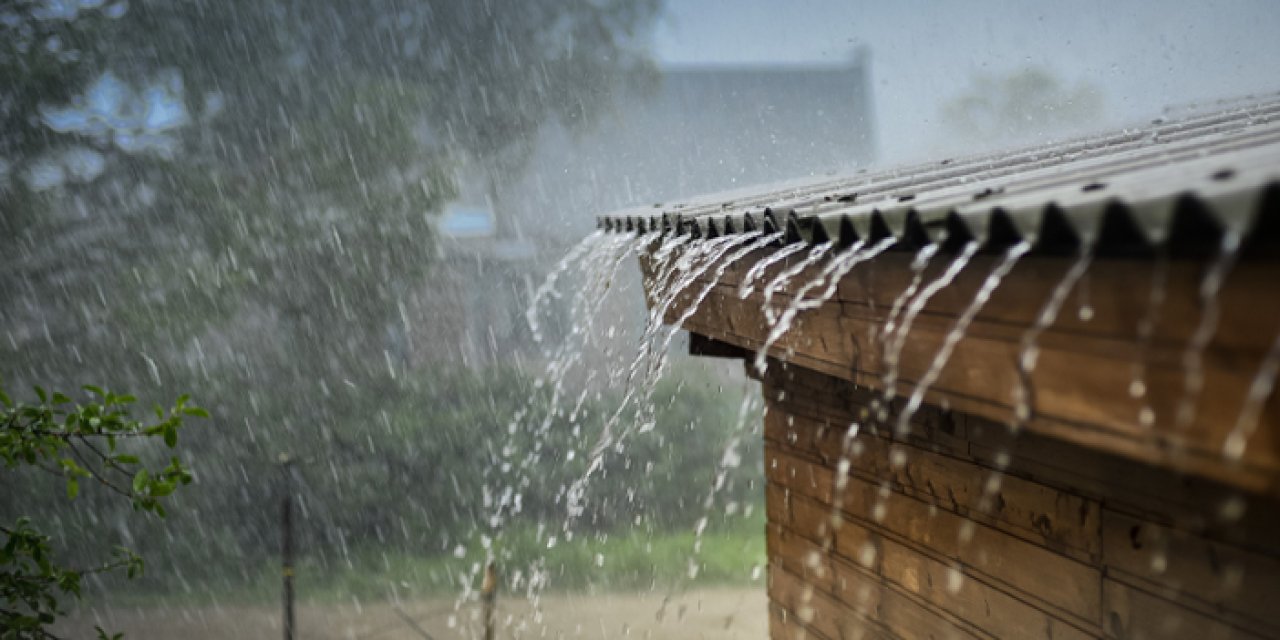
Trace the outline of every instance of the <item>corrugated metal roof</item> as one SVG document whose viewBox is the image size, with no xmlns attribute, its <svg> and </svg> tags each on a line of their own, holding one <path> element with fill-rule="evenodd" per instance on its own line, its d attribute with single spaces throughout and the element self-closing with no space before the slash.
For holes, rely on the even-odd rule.
<svg viewBox="0 0 1280 640">
<path fill-rule="evenodd" d="M 665 231 L 710 237 L 756 229 L 787 231 L 786 242 L 875 242 L 894 235 L 902 249 L 933 242 L 956 245 L 974 240 L 993 251 L 1027 239 L 1041 252 L 1061 253 L 1087 246 L 1100 253 L 1150 253 L 1161 246 L 1173 252 L 1201 252 L 1218 248 L 1225 233 L 1238 234 L 1249 245 L 1274 243 L 1280 224 L 1262 213 L 1280 208 L 1280 97 L 1243 107 L 1064 143 L 851 176 L 802 187 L 766 189 L 731 199 L 713 196 L 661 209 L 637 209 L 600 217 L 599 227 L 613 231 Z"/>
</svg>

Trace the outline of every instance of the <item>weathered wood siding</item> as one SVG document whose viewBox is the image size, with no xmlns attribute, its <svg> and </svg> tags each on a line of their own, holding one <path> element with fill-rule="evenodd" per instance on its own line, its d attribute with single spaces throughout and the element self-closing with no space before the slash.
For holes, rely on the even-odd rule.
<svg viewBox="0 0 1280 640">
<path fill-rule="evenodd" d="M 973 415 L 927 407 L 914 418 L 910 435 L 896 438 L 867 426 L 875 394 L 862 386 L 803 367 L 774 361 L 764 379 L 769 571 L 772 637 L 826 638 L 1263 638 L 1280 637 L 1280 507 L 1272 498 L 1031 433 L 1011 434 L 1007 427 Z M 849 464 L 842 480 L 839 468 L 847 451 Z"/>
<path fill-rule="evenodd" d="M 1269 398 L 1239 460 L 1224 456 L 1224 447 L 1236 425 L 1248 388 L 1280 326 L 1280 296 L 1273 294 L 1280 263 L 1243 258 L 1229 273 L 1219 293 L 1209 301 L 1200 299 L 1201 282 L 1212 262 L 1201 260 L 1160 261 L 1098 257 L 1069 295 L 1060 316 L 1038 339 L 1039 360 L 1026 388 L 1034 410 L 1025 430 L 1160 466 L 1206 477 L 1280 498 L 1280 393 Z M 927 394 L 924 401 L 1001 422 L 1013 421 L 1017 391 L 1022 387 L 1017 366 L 1023 338 L 1052 291 L 1075 261 L 1069 258 L 1029 256 L 1020 261 L 979 313 Z M 881 387 L 885 373 L 883 329 L 896 299 L 912 282 L 911 252 L 891 251 L 858 266 L 841 281 L 833 299 L 816 310 L 800 314 L 791 330 L 769 350 L 772 356 L 861 385 Z M 760 288 L 794 261 L 784 261 L 759 275 L 757 290 L 743 300 L 738 289 L 747 269 L 770 252 L 761 250 L 726 269 L 719 281 L 700 280 L 687 287 L 667 312 L 666 322 L 680 322 L 689 301 L 702 299 L 695 312 L 680 323 L 685 329 L 750 351 L 761 349 L 768 331 Z M 896 392 L 908 397 L 931 363 L 949 331 L 1001 257 L 978 254 L 915 318 L 901 354 Z M 1202 390 L 1189 393 L 1185 365 L 1189 340 L 1207 322 L 1213 330 L 1206 348 L 1190 352 L 1201 360 Z M 772 297 L 775 309 L 785 308 L 798 288 L 816 276 L 825 263 L 821 262 L 801 273 Z M 942 253 L 932 260 L 922 279 L 926 285 L 938 277 L 954 257 Z M 1139 399 L 1129 389 L 1140 367 L 1147 392 Z M 1182 425 L 1175 419 L 1184 400 L 1194 417 Z M 649 277 L 650 305 L 665 287 Z M 641 261 L 646 277 L 656 271 L 647 259 Z M 1151 304 L 1153 285 L 1162 291 L 1158 304 Z M 1139 327 L 1148 322 L 1153 328 L 1145 341 Z M 1152 412 L 1149 425 L 1141 420 L 1145 408 Z"/>
</svg>

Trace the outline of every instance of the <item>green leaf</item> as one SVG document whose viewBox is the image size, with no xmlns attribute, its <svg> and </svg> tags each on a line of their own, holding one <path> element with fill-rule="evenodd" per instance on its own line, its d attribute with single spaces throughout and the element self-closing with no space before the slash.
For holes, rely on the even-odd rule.
<svg viewBox="0 0 1280 640">
<path fill-rule="evenodd" d="M 72 477 L 67 480 L 66 490 L 68 499 L 75 499 L 79 492 L 79 483 L 78 478 Z"/>
<path fill-rule="evenodd" d="M 0 390 L 0 403 L 3 403 L 6 407 L 13 408 L 13 403 L 10 397 L 2 390 Z"/>
<path fill-rule="evenodd" d="M 97 395 L 101 397 L 105 397 L 106 393 L 103 389 L 97 386 L 91 385 L 83 385 L 82 388 L 84 390 Z"/>
<path fill-rule="evenodd" d="M 34 390 L 41 402 L 42 403 L 47 403 L 48 399 L 47 393 L 43 388 L 38 385 L 34 385 Z"/>
<path fill-rule="evenodd" d="M 177 430 L 176 425 L 170 424 L 164 430 L 163 438 L 166 445 L 171 448 L 175 447 L 177 443 Z"/>
<path fill-rule="evenodd" d="M 139 464 L 139 457 L 132 455 L 123 454 L 116 456 L 115 461 L 121 464 Z"/>
<path fill-rule="evenodd" d="M 145 469 L 140 469 L 135 475 L 132 482 L 132 488 L 134 493 L 141 494 L 147 486 L 149 479 L 149 472 Z"/>
<path fill-rule="evenodd" d="M 185 407 L 182 412 L 187 415 L 205 418 L 209 418 L 210 414 L 203 408 L 193 406 L 191 407 Z"/>
<path fill-rule="evenodd" d="M 71 398 L 60 392 L 54 392 L 52 396 L 53 403 L 56 405 L 65 404 L 72 402 Z"/>
</svg>

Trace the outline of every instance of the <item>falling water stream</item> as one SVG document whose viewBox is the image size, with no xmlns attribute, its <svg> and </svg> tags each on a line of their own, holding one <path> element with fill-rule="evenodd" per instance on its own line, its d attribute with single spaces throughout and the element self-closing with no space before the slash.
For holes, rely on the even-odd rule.
<svg viewBox="0 0 1280 640">
<path fill-rule="evenodd" d="M 794 243 L 786 246 L 761 260 L 751 267 L 744 276 L 740 286 L 739 297 L 744 300 L 753 293 L 758 279 L 769 267 L 808 247 L 805 243 Z"/>
<path fill-rule="evenodd" d="M 829 241 L 811 247 L 808 255 L 803 259 L 789 266 L 778 273 L 767 284 L 763 291 L 763 303 L 762 308 L 767 322 L 770 326 L 777 324 L 778 314 L 774 311 L 772 301 L 773 297 L 779 290 L 783 289 L 798 275 L 824 258 L 835 243 Z"/>
<path fill-rule="evenodd" d="M 634 431 L 645 432 L 653 428 L 653 408 L 651 400 L 655 387 L 666 367 L 668 348 L 685 320 L 691 317 L 730 266 L 757 249 L 777 241 L 781 234 L 761 235 L 759 231 L 726 236 L 693 244 L 684 255 L 676 258 L 676 265 L 652 284 L 659 287 L 664 283 L 673 283 L 662 288 L 650 314 L 641 343 L 629 369 L 625 392 L 619 405 L 606 422 L 597 442 L 591 449 L 588 469 L 566 489 L 565 496 L 569 514 L 565 524 L 566 531 L 584 510 L 583 500 L 590 478 L 602 468 L 606 453 L 613 447 L 617 447 Z M 673 325 L 659 341 L 659 334 L 668 311 L 684 291 L 718 265 L 717 269 L 685 308 L 681 320 Z M 637 408 L 636 418 L 621 431 L 617 431 L 627 409 L 632 406 Z M 735 248 L 739 249 L 726 259 L 726 254 Z M 642 370 L 644 374 L 637 383 L 636 376 Z"/>
<path fill-rule="evenodd" d="M 1179 428 L 1186 428 L 1195 420 L 1199 398 L 1204 385 L 1203 354 L 1217 329 L 1219 314 L 1218 295 L 1224 281 L 1236 262 L 1242 239 L 1241 232 L 1229 228 L 1222 237 L 1218 255 L 1210 265 L 1200 283 L 1198 291 L 1201 308 L 1201 319 L 1187 344 L 1182 357 L 1184 373 L 1184 385 L 1183 394 L 1175 415 L 1175 425 Z"/>
<path fill-rule="evenodd" d="M 729 268 L 748 255 L 780 240 L 785 233 L 779 232 L 765 235 L 757 231 L 743 233 L 740 242 L 730 243 L 729 248 L 744 245 L 741 249 L 721 260 L 715 271 L 702 288 L 692 299 L 668 331 L 659 352 L 665 353 L 675 336 L 682 330 L 684 323 L 694 315 L 708 295 L 719 283 Z M 665 358 L 655 361 L 659 364 L 665 363 Z M 713 256 L 712 261 L 719 260 L 718 256 Z"/>
<path fill-rule="evenodd" d="M 583 361 L 583 351 L 594 343 L 592 324 L 625 258 L 647 252 L 649 311 L 636 350 L 625 370 L 608 372 L 609 381 L 622 384 L 623 394 L 590 449 L 586 472 L 560 492 L 568 511 L 560 532 L 570 541 L 575 519 L 583 513 L 588 484 L 610 452 L 620 452 L 629 435 L 654 429 L 653 390 L 668 366 L 668 352 L 675 338 L 736 263 L 782 241 L 784 234 L 754 231 L 706 240 L 659 232 L 611 237 L 596 232 L 568 253 L 535 292 L 527 317 L 536 342 L 544 341 L 539 314 L 548 301 L 565 297 L 560 281 L 567 273 L 582 273 L 586 284 L 569 295 L 573 323 L 567 343 L 547 353 L 548 363 L 537 384 L 550 386 L 550 408 L 533 430 L 536 449 L 556 417 L 563 417 L 565 376 Z M 841 281 L 857 266 L 889 250 L 896 242 L 892 237 L 871 245 L 861 242 L 833 255 L 834 243 L 784 245 L 751 265 L 736 288 L 744 300 L 760 287 L 768 332 L 753 364 L 763 373 L 769 350 L 793 329 L 800 313 L 821 308 L 835 296 Z M 932 280 L 925 280 L 929 264 L 942 247 L 937 242 L 919 249 L 911 264 L 912 278 L 906 288 L 896 296 L 881 329 L 884 352 L 883 394 L 871 404 L 875 422 L 886 424 L 901 372 L 902 355 L 912 328 L 933 298 L 953 283 L 980 250 L 978 241 L 969 241 Z M 978 315 L 1033 244 L 1025 240 L 1008 248 L 951 326 L 893 422 L 893 432 L 902 437 Z M 1038 362 L 1040 336 L 1054 324 L 1072 291 L 1080 291 L 1094 257 L 1092 243 L 1086 241 L 1021 337 L 1016 362 L 1020 383 L 1015 392 L 1015 429 L 1030 421 L 1035 407 L 1030 381 Z M 1241 236 L 1229 232 L 1198 287 L 1203 314 L 1182 355 L 1187 390 L 1178 414 L 1180 425 L 1203 389 L 1202 355 L 1218 326 L 1217 295 L 1236 258 Z M 1280 375 L 1280 339 L 1278 335 L 1259 366 L 1234 426 L 1222 448 L 1225 459 L 1239 461 Z M 515 436 L 532 417 L 532 404 L 509 425 L 509 441 L 502 450 L 501 481 L 485 493 L 491 528 L 500 529 L 505 518 L 520 512 L 520 489 L 534 470 L 513 462 Z M 739 409 L 736 426 L 716 468 L 715 479 L 702 502 L 704 513 L 695 526 L 688 576 L 696 578 L 702 536 L 728 470 L 736 465 L 737 451 L 756 400 L 748 396 Z M 1163 258 L 1153 267 L 1148 309 L 1138 325 L 1139 362 L 1135 364 L 1129 391 L 1134 399 L 1146 397 L 1145 355 L 1166 296 L 1167 263 Z M 853 461 L 861 452 L 861 423 L 848 424 L 835 467 L 832 519 L 821 523 L 818 536 L 825 540 L 831 528 L 838 528 Z M 544 567 L 533 566 L 527 581 L 531 603 L 549 579 Z M 1003 465 L 987 481 L 978 509 L 990 507 L 988 497 L 999 489 Z M 882 518 L 890 492 L 885 484 L 870 509 L 873 518 Z M 794 289 L 792 280 L 826 260 L 816 274 Z M 766 281 L 766 270 L 806 251 Z M 573 426 L 585 395 L 584 390 L 567 414 Z M 791 288 L 787 305 L 776 310 L 773 297 Z M 1081 306 L 1082 320 L 1093 314 L 1087 299 Z M 958 587 L 963 573 L 956 571 L 947 588 Z M 811 590 L 802 592 L 801 609 L 807 609 Z M 895 467 L 905 463 L 905 455 L 892 457 Z M 664 321 L 678 307 L 672 322 Z M 809 559 L 816 570 L 821 560 Z"/>
<path fill-rule="evenodd" d="M 537 387 L 550 386 L 550 401 L 542 420 L 536 424 L 531 423 L 536 405 L 534 400 L 518 411 L 508 426 L 504 443 L 497 449 L 501 462 L 493 469 L 485 469 L 490 478 L 484 487 L 483 506 L 488 514 L 487 523 L 490 530 L 500 532 L 507 519 L 519 514 L 522 507 L 521 490 L 526 484 L 536 457 L 527 455 L 521 462 L 513 459 L 519 451 L 515 443 L 522 429 L 534 435 L 533 452 L 539 451 L 555 417 L 559 414 L 565 378 L 581 360 L 592 339 L 592 326 L 625 258 L 655 239 L 657 234 L 648 234 L 637 239 L 633 234 L 612 235 L 599 233 L 588 236 L 557 264 L 536 292 L 527 315 L 530 324 L 541 341 L 538 318 L 539 308 L 545 300 L 561 298 L 562 294 L 557 288 L 558 281 L 567 273 L 581 274 L 586 281 L 573 294 L 568 304 L 573 322 L 569 335 L 559 347 L 548 353 L 543 375 L 534 382 Z M 528 567 L 526 583 L 527 598 L 536 610 L 540 601 L 540 593 L 549 578 L 541 566 Z M 471 567 L 454 609 L 459 610 L 464 602 L 474 596 L 473 589 L 484 564 L 477 563 Z M 481 543 L 485 547 L 486 563 L 496 559 L 491 537 L 481 536 Z"/>
<path fill-rule="evenodd" d="M 896 433 L 902 434 L 908 432 L 910 420 L 922 405 L 925 395 L 940 375 L 956 346 L 964 336 L 975 317 L 990 299 L 995 290 L 1016 264 L 1020 258 L 1030 250 L 1031 243 L 1024 240 L 1009 248 L 1003 259 L 992 270 L 972 300 L 962 313 L 946 336 L 943 343 L 935 355 L 928 369 L 918 382 L 906 406 L 899 414 L 895 428 Z M 967 253 L 971 245 L 976 250 L 977 242 L 972 242 L 966 248 Z"/>
<path fill-rule="evenodd" d="M 1070 292 L 1089 267 L 1094 256 L 1091 240 L 1081 243 L 1079 255 L 1054 288 L 1036 316 L 1032 326 L 1023 334 L 1016 363 L 1019 376 L 1019 383 L 1014 389 L 1014 419 L 1012 426 L 1015 430 L 1020 428 L 1031 419 L 1034 406 L 1033 389 L 1031 383 L 1031 377 L 1038 361 L 1040 335 L 1055 322 Z"/>
<path fill-rule="evenodd" d="M 648 288 L 658 295 L 649 313 L 637 352 L 629 367 L 622 400 L 605 427 L 591 454 L 592 461 L 585 476 L 589 476 L 599 468 L 604 451 L 616 443 L 614 430 L 637 393 L 647 398 L 656 382 L 653 359 L 665 357 L 665 348 L 671 340 L 659 341 L 666 315 L 683 292 L 700 278 L 730 250 L 754 239 L 754 235 L 743 234 L 725 236 L 712 240 L 694 243 L 684 254 L 670 254 L 671 264 Z M 642 384 L 635 384 L 638 375 Z M 690 237 L 684 236 L 686 243 Z"/>
<path fill-rule="evenodd" d="M 763 344 L 757 352 L 754 364 L 755 369 L 762 374 L 766 371 L 769 351 L 774 344 L 790 331 L 798 314 L 803 311 L 818 309 L 832 298 L 838 289 L 839 281 L 856 266 L 877 256 L 895 244 L 896 238 L 890 237 L 867 249 L 861 240 L 836 257 L 814 278 L 804 285 L 796 292 L 788 306 L 772 323 L 770 330 Z M 808 297 L 809 291 L 826 285 L 819 295 L 812 298 Z"/>
<path fill-rule="evenodd" d="M 887 418 L 889 405 L 896 395 L 896 387 L 900 370 L 900 358 L 912 325 L 917 317 L 923 310 L 933 296 L 951 283 L 977 252 L 978 243 L 970 241 L 939 276 L 923 288 L 910 302 L 906 307 L 902 322 L 895 335 L 890 337 L 885 360 L 886 372 L 884 378 L 884 386 L 879 418 L 883 423 Z"/>
<path fill-rule="evenodd" d="M 1166 295 L 1169 262 L 1167 253 L 1162 251 L 1157 254 L 1152 270 L 1150 287 L 1146 311 L 1137 328 L 1137 350 L 1128 392 L 1131 398 L 1142 401 L 1138 416 L 1139 424 L 1148 428 L 1154 425 L 1156 417 L 1147 394 L 1146 362 L 1156 327 L 1159 322 Z"/>
<path fill-rule="evenodd" d="M 1238 417 L 1224 443 L 1223 453 L 1227 460 L 1237 462 L 1243 458 L 1248 441 L 1255 431 L 1268 398 L 1276 387 L 1277 377 L 1280 373 L 1280 334 L 1278 334 L 1263 359 L 1248 389 L 1246 397 Z"/>
</svg>

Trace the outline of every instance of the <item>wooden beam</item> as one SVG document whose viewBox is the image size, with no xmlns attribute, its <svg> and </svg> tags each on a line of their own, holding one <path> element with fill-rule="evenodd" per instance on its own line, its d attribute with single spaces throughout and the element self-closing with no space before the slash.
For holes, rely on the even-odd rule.
<svg viewBox="0 0 1280 640">
<path fill-rule="evenodd" d="M 1242 262 L 1234 267 L 1207 309 L 1199 288 L 1211 262 L 1174 260 L 1159 266 L 1151 260 L 1097 258 L 1081 280 L 1067 292 L 1067 305 L 1037 341 L 1038 362 L 1028 381 L 1032 415 L 1022 426 L 1030 431 L 1275 496 L 1280 494 L 1280 399 L 1272 394 L 1240 460 L 1224 457 L 1224 447 L 1237 422 L 1248 386 L 1280 328 L 1280 299 L 1271 289 L 1280 273 L 1280 263 L 1256 260 Z M 959 410 L 1006 424 L 1015 422 L 1016 395 L 1024 386 L 1017 367 L 1025 334 L 1074 259 L 1033 256 L 1017 265 L 981 310 L 924 398 L 928 404 Z M 833 299 L 816 310 L 800 314 L 791 330 L 767 351 L 769 357 L 834 376 L 883 394 L 888 366 L 884 328 L 895 301 L 912 280 L 912 254 L 889 252 L 860 265 L 841 281 Z M 763 311 L 762 287 L 792 262 L 788 259 L 764 271 L 754 293 L 742 299 L 738 290 L 747 269 L 769 252 L 763 251 L 728 268 L 683 327 L 705 338 L 753 352 L 763 348 L 770 328 Z M 903 344 L 894 392 L 900 399 L 911 396 L 955 323 L 970 303 L 999 257 L 978 256 L 919 311 Z M 779 312 L 824 265 L 820 262 L 798 275 L 772 297 Z M 1188 397 L 1187 353 L 1202 359 L 1203 390 Z M 713 283 L 699 282 L 689 287 L 668 310 L 668 323 L 683 316 L 693 294 Z M 1216 315 L 1217 327 L 1203 351 L 1188 350 L 1189 339 Z M 939 254 L 922 275 L 926 285 L 946 268 L 952 257 Z M 1194 399 L 1191 422 L 1182 424 L 1175 418 L 1186 399 Z M 662 285 L 647 277 L 651 304 Z M 1153 281 L 1161 284 L 1163 294 L 1151 305 Z M 654 264 L 642 255 L 641 266 L 652 277 Z M 1152 326 L 1148 340 L 1138 328 L 1146 322 Z M 1135 380 L 1146 394 L 1134 397 Z"/>
</svg>

